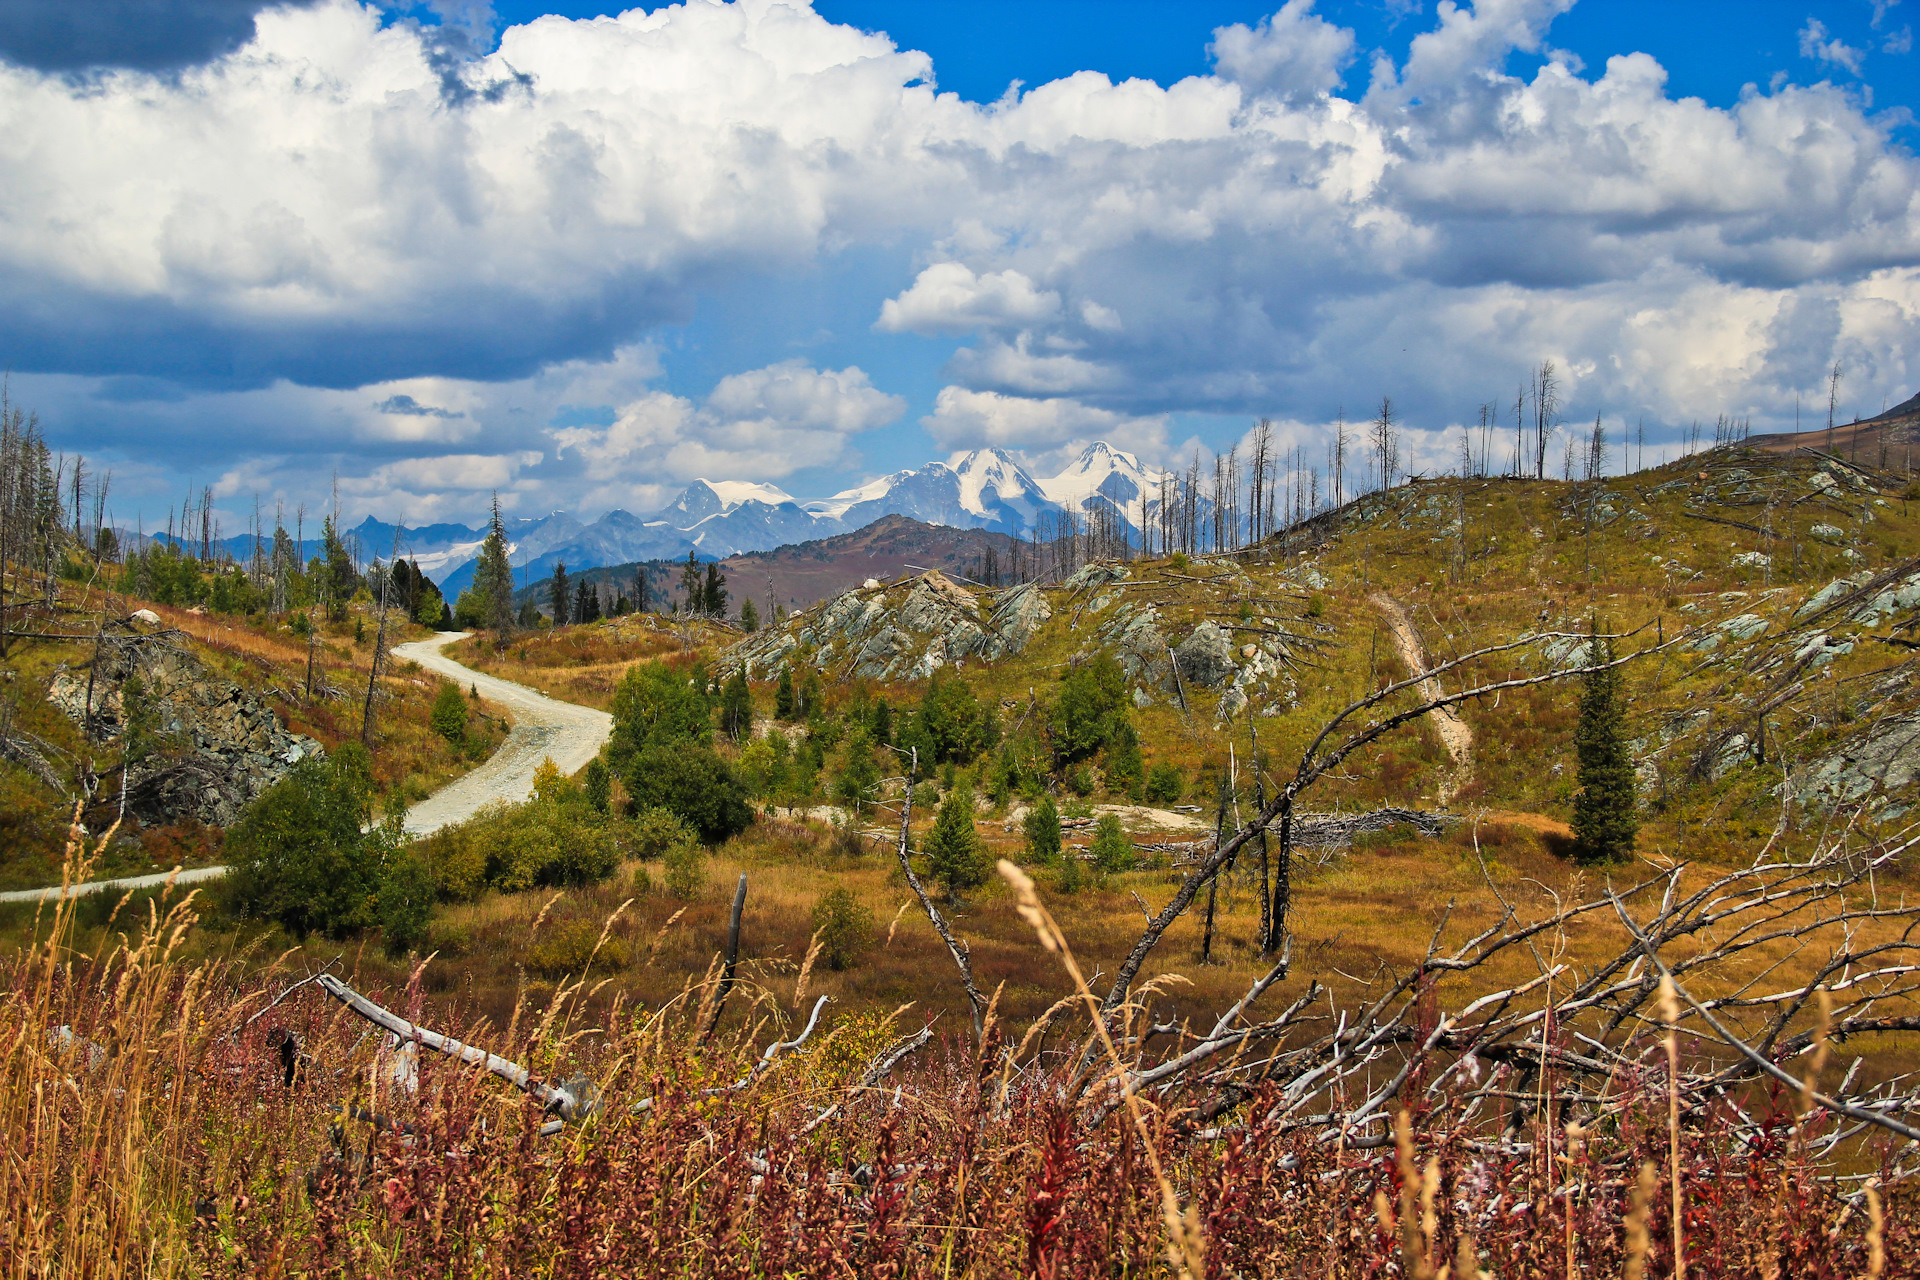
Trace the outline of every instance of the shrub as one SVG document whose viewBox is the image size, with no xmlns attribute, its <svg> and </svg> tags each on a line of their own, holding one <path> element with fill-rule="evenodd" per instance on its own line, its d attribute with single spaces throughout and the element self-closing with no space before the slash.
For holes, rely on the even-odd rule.
<svg viewBox="0 0 1920 1280">
<path fill-rule="evenodd" d="M 1056 756 L 1063 764 L 1087 759 L 1111 741 L 1126 717 L 1127 693 L 1125 674 L 1111 654 L 1102 653 L 1089 663 L 1068 670 L 1063 677 L 1060 694 L 1050 719 Z"/>
<path fill-rule="evenodd" d="M 751 736 L 753 716 L 750 692 L 743 668 L 736 671 L 723 689 L 720 710 L 722 728 L 734 742 L 739 742 Z"/>
<path fill-rule="evenodd" d="M 317 931 L 336 938 L 368 925 L 383 866 L 385 828 L 368 830 L 372 816 L 371 756 L 356 743 L 338 747 L 330 759 L 303 759 L 288 775 L 257 798 L 227 836 L 230 871 L 219 895 L 235 914 L 273 920 L 298 937 Z"/>
<path fill-rule="evenodd" d="M 611 934 L 601 941 L 601 928 L 588 921 L 578 920 L 556 925 L 527 949 L 525 963 L 528 971 L 550 979 L 562 979 L 582 973 L 590 967 L 597 971 L 607 972 L 624 968 L 629 958 L 625 941 Z"/>
<path fill-rule="evenodd" d="M 630 666 L 614 691 L 612 708 L 613 726 L 607 750 L 608 758 L 614 767 L 625 773 L 636 755 L 648 745 L 681 742 L 705 745 L 711 736 L 709 704 L 702 679 L 691 679 L 659 661 Z"/>
<path fill-rule="evenodd" d="M 1023 827 L 1028 861 L 1035 865 L 1050 865 L 1059 860 L 1061 849 L 1060 816 L 1051 796 L 1043 794 L 1025 816 Z"/>
<path fill-rule="evenodd" d="M 812 922 L 819 938 L 820 955 L 833 971 L 843 971 L 853 966 L 872 944 L 873 923 L 871 913 L 860 906 L 853 893 L 845 887 L 837 887 L 820 896 L 812 911 Z"/>
<path fill-rule="evenodd" d="M 468 720 L 467 704 L 456 684 L 450 681 L 442 681 L 430 710 L 429 725 L 434 732 L 451 743 L 460 744 L 466 736 Z"/>
<path fill-rule="evenodd" d="M 585 796 L 589 804 L 597 813 L 604 815 L 609 812 L 611 800 L 611 775 L 603 759 L 596 757 L 587 766 L 585 780 Z"/>
<path fill-rule="evenodd" d="M 1140 792 L 1144 783 L 1145 768 L 1137 732 L 1129 722 L 1122 719 L 1115 726 L 1108 740 L 1106 759 L 1106 781 L 1110 791 L 1132 795 Z"/>
<path fill-rule="evenodd" d="M 936 670 L 926 687 L 916 725 L 931 746 L 932 758 L 922 755 L 921 765 L 955 762 L 965 764 L 994 745 L 998 737 L 997 717 L 992 706 L 981 702 L 963 677 Z"/>
<path fill-rule="evenodd" d="M 408 850 L 401 850 L 388 860 L 378 891 L 376 917 L 382 931 L 385 949 L 391 955 L 399 955 L 415 947 L 427 934 L 437 886 L 433 871 L 425 860 Z"/>
<path fill-rule="evenodd" d="M 928 780 L 917 783 L 912 792 L 912 801 L 915 808 L 923 810 L 933 808 L 940 803 L 939 789 L 934 782 Z"/>
<path fill-rule="evenodd" d="M 1097 820 L 1091 851 L 1095 867 L 1105 875 L 1131 869 L 1134 862 L 1134 848 L 1117 815 L 1107 812 Z"/>
<path fill-rule="evenodd" d="M 1177 572 L 1183 572 L 1189 567 L 1190 561 L 1186 553 L 1177 551 L 1170 557 L 1170 567 Z"/>
<path fill-rule="evenodd" d="M 1326 611 L 1326 600 L 1320 593 L 1315 593 L 1310 596 L 1306 610 L 1306 616 L 1315 619 L 1323 617 Z"/>
<path fill-rule="evenodd" d="M 682 846 L 696 846 L 699 842 L 698 832 L 672 812 L 658 807 L 641 810 L 630 823 L 629 830 L 633 856 L 644 861 L 653 861 L 663 858 L 669 850 Z"/>
<path fill-rule="evenodd" d="M 1059 870 L 1054 878 L 1054 886 L 1061 894 L 1070 896 L 1076 894 L 1083 886 L 1085 876 L 1081 861 L 1077 854 L 1070 852 L 1060 862 Z"/>
<path fill-rule="evenodd" d="M 698 843 L 683 843 L 669 848 L 664 855 L 664 881 L 667 891 L 676 898 L 689 900 L 697 896 L 707 883 L 706 849 Z"/>
<path fill-rule="evenodd" d="M 706 843 L 717 844 L 744 830 L 752 822 L 752 812 L 746 801 L 745 790 L 732 768 L 711 750 L 686 741 L 653 743 L 635 755 L 626 780 L 630 802 L 638 808 L 661 807 L 684 819 Z"/>
<path fill-rule="evenodd" d="M 1075 766 L 1067 772 L 1065 780 L 1069 789 L 1076 797 L 1085 798 L 1093 793 L 1095 785 L 1090 767 L 1083 763 Z"/>
<path fill-rule="evenodd" d="M 847 739 L 844 750 L 844 762 L 834 786 L 835 797 L 848 807 L 856 817 L 864 815 L 876 799 L 881 773 L 875 761 L 873 747 L 866 728 L 857 726 Z"/>
<path fill-rule="evenodd" d="M 1162 762 L 1155 765 L 1148 776 L 1146 787 L 1146 798 L 1151 803 L 1163 805 L 1177 803 L 1183 794 L 1183 778 L 1178 768 L 1169 762 Z"/>
<path fill-rule="evenodd" d="M 644 898 L 651 895 L 655 887 L 651 876 L 646 867 L 642 865 L 635 868 L 630 882 L 630 895 L 636 898 Z"/>
</svg>

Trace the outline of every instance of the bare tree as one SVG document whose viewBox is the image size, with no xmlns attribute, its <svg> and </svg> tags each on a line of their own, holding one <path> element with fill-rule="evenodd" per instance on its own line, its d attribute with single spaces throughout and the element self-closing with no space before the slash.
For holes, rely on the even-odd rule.
<svg viewBox="0 0 1920 1280">
<path fill-rule="evenodd" d="M 1558 383 L 1553 360 L 1542 360 L 1536 374 L 1532 394 L 1535 422 L 1535 479 L 1544 479 L 1547 445 L 1557 420 L 1558 405 Z"/>
<path fill-rule="evenodd" d="M 1398 428 L 1390 397 L 1383 397 L 1379 411 L 1370 425 L 1371 442 L 1378 471 L 1380 487 L 1383 491 L 1392 487 L 1394 477 L 1398 472 Z"/>
</svg>

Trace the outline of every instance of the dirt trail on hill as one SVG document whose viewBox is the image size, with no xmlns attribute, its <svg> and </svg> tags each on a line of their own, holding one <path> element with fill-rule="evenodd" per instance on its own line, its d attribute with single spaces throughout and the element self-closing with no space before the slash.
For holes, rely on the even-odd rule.
<svg viewBox="0 0 1920 1280">
<path fill-rule="evenodd" d="M 604 712 L 551 698 L 524 686 L 474 671 L 440 653 L 441 648 L 465 634 L 442 632 L 431 639 L 394 647 L 393 654 L 467 686 L 477 686 L 486 698 L 511 708 L 515 722 L 507 740 L 486 762 L 409 809 L 404 827 L 410 834 L 426 834 L 465 819 L 495 800 L 522 801 L 531 795 L 535 770 L 550 757 L 563 774 L 572 774 L 592 759 L 611 735 L 611 716 Z M 164 884 L 170 872 L 75 885 L 73 893 L 85 893 L 111 887 L 134 889 Z M 60 893 L 57 887 L 0 893 L 0 902 L 25 901 Z M 180 872 L 176 883 L 189 883 L 223 875 L 225 867 L 206 867 Z"/>
<path fill-rule="evenodd" d="M 1454 776 L 1441 782 L 1438 801 L 1443 807 L 1471 776 L 1473 736 L 1471 730 L 1451 706 L 1430 712 L 1428 718 L 1454 766 Z M 1368 599 L 1386 615 L 1401 660 L 1417 675 L 1429 669 L 1420 635 L 1405 607 L 1385 592 L 1374 592 Z M 1423 699 L 1430 700 L 1445 696 L 1438 679 L 1428 677 L 1420 681 L 1418 688 Z"/>
<path fill-rule="evenodd" d="M 433 638 L 395 647 L 393 654 L 468 686 L 477 687 L 485 698 L 511 708 L 515 722 L 508 740 L 482 765 L 409 809 L 405 826 L 410 833 L 424 834 L 470 817 L 483 806 L 496 800 L 523 801 L 532 794 L 534 773 L 545 758 L 551 758 L 564 776 L 584 767 L 610 738 L 612 719 L 608 713 L 549 697 L 522 685 L 473 671 L 441 653 L 441 647 L 462 637 L 456 633 L 440 633 Z"/>
</svg>

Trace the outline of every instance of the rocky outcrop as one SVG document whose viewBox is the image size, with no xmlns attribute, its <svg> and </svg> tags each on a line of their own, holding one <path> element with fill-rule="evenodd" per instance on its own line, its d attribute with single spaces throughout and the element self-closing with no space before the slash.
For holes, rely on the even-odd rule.
<svg viewBox="0 0 1920 1280">
<path fill-rule="evenodd" d="M 130 726 L 153 750 L 128 774 L 128 808 L 147 825 L 162 825 L 190 817 L 214 826 L 230 826 L 254 798 L 285 776 L 302 759 L 323 754 L 319 741 L 287 731 L 270 707 L 244 687 L 212 674 L 196 656 L 159 638 L 131 634 L 105 643 L 92 676 L 92 715 L 88 715 L 89 673 L 64 671 L 54 674 L 48 697 L 98 742 L 124 744 Z"/>
<path fill-rule="evenodd" d="M 1232 646 L 1225 632 L 1209 620 L 1201 623 L 1173 652 L 1181 677 L 1190 684 L 1206 688 L 1216 688 L 1231 682 L 1237 673 Z"/>
<path fill-rule="evenodd" d="M 745 668 L 751 678 L 769 678 L 802 651 L 817 669 L 840 678 L 891 681 L 924 679 L 943 667 L 964 665 L 968 660 L 991 662 L 1023 651 L 1053 613 L 1045 594 L 1037 584 L 1022 584 L 983 601 L 936 570 L 897 584 L 853 589 L 793 620 L 786 628 L 753 636 L 732 647 L 719 661 L 723 673 Z"/>
</svg>

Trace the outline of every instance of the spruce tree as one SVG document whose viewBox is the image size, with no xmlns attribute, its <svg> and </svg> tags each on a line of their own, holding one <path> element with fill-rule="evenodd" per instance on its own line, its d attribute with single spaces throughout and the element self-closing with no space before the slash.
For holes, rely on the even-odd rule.
<svg viewBox="0 0 1920 1280">
<path fill-rule="evenodd" d="M 681 570 L 681 586 L 686 599 L 685 610 L 690 614 L 696 614 L 702 611 L 703 598 L 702 579 L 695 552 L 690 549 L 686 561 Z"/>
<path fill-rule="evenodd" d="M 789 721 L 795 719 L 795 693 L 791 667 L 787 665 L 782 667 L 776 688 L 775 699 L 775 713 L 777 718 L 783 721 Z"/>
<path fill-rule="evenodd" d="M 758 612 L 751 598 L 743 600 L 740 616 L 741 629 L 750 634 L 758 630 L 759 623 Z"/>
<path fill-rule="evenodd" d="M 563 562 L 556 562 L 550 586 L 550 604 L 554 627 L 567 625 L 570 613 L 571 591 L 570 581 Z"/>
<path fill-rule="evenodd" d="M 1062 845 L 1059 812 L 1051 796 L 1044 792 L 1026 815 L 1023 824 L 1027 859 L 1030 865 L 1042 866 L 1055 864 L 1059 859 Z"/>
<path fill-rule="evenodd" d="M 960 893 L 986 883 L 988 863 L 974 823 L 973 802 L 970 786 L 963 782 L 954 788 L 940 807 L 926 847 L 930 873 L 945 884 L 949 902 L 957 905 Z"/>
<path fill-rule="evenodd" d="M 1636 777 L 1623 732 L 1623 709 L 1617 668 L 1608 665 L 1614 660 L 1611 642 L 1598 633 L 1597 622 L 1591 627 L 1587 665 L 1598 668 L 1585 675 L 1575 742 L 1578 759 L 1578 788 L 1573 807 L 1574 856 L 1583 863 L 1602 863 L 1625 859 L 1633 850 L 1637 832 Z"/>
<path fill-rule="evenodd" d="M 474 589 L 484 606 L 483 622 L 493 633 L 496 647 L 504 647 L 514 628 L 513 578 L 508 542 L 496 494 L 493 500 L 488 533 L 482 545 L 474 579 Z"/>
</svg>

